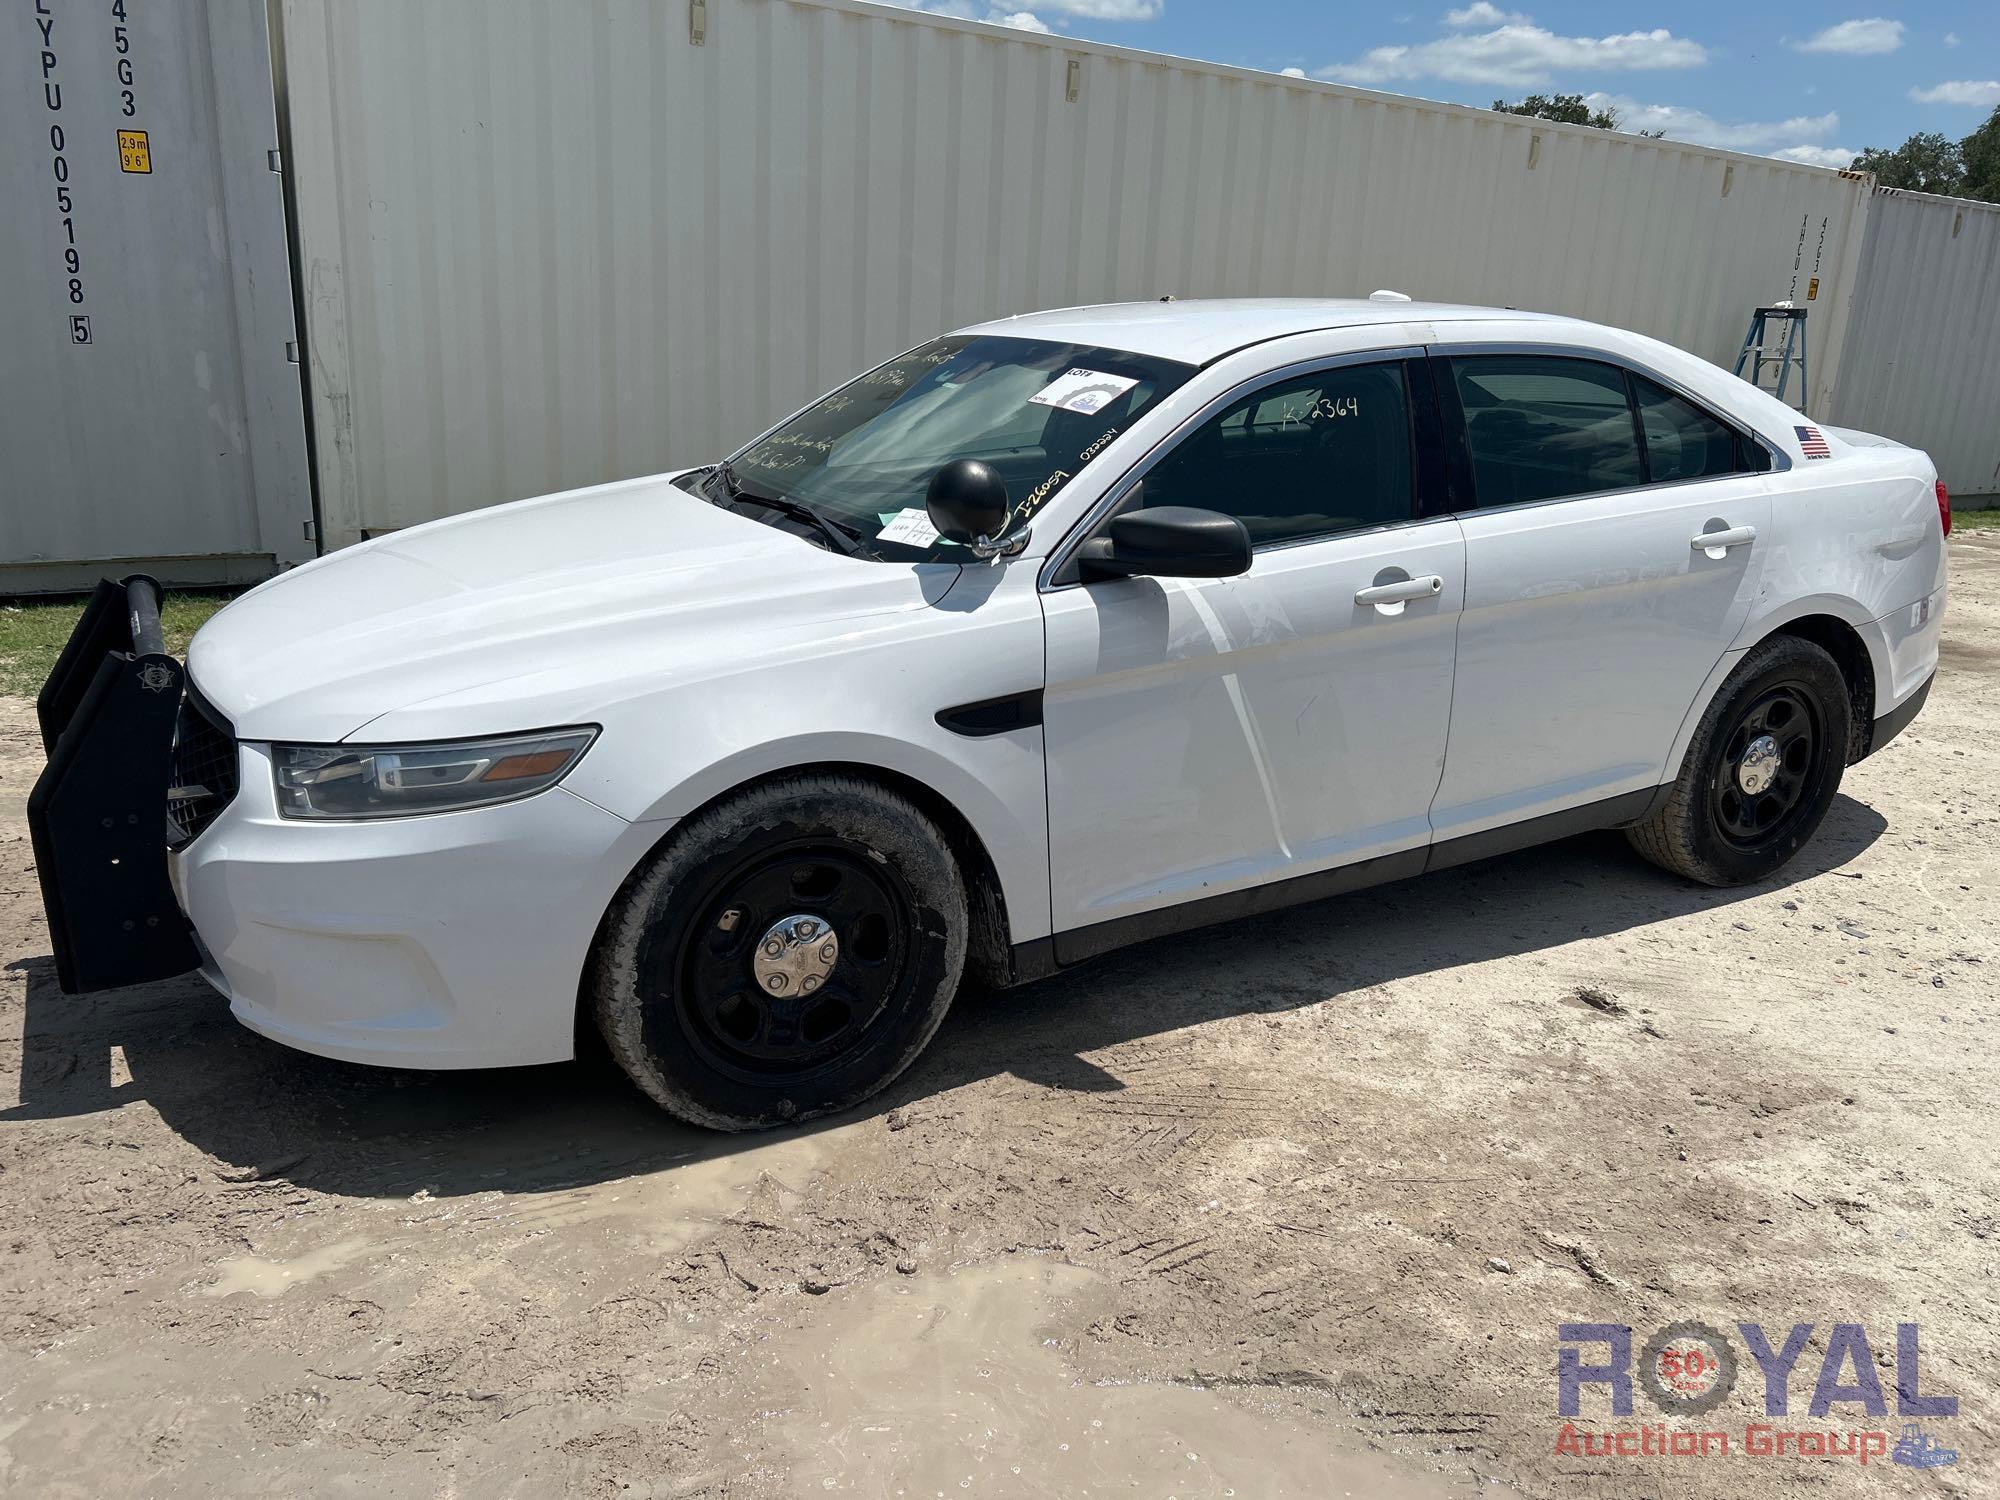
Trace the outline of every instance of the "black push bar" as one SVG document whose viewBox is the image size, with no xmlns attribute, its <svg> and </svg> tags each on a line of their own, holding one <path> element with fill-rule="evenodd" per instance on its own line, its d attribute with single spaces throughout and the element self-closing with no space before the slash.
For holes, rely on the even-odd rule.
<svg viewBox="0 0 2000 1500">
<path fill-rule="evenodd" d="M 28 819 L 60 987 L 75 994 L 168 977 L 198 966 L 192 930 L 172 890 L 167 868 L 168 804 L 176 726 L 185 689 L 185 668 L 165 650 L 159 583 L 142 574 L 119 581 L 101 580 L 37 699 L 37 715 L 48 761 L 28 800 Z"/>
</svg>

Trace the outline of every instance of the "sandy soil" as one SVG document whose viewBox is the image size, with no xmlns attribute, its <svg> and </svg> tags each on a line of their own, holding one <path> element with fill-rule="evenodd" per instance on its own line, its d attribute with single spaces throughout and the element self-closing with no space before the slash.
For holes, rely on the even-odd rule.
<svg viewBox="0 0 2000 1500">
<path fill-rule="evenodd" d="M 0 704 L 0 944 L 0 1491 L 12 1494 L 919 1495 L 1642 1494 L 1996 1493 L 2000 1038 L 2000 536 L 1956 541 L 1943 673 L 1926 714 L 1886 752 L 1855 770 L 1818 840 L 1776 884 L 1722 893 L 1688 888 L 1597 836 L 1292 913 L 1169 940 L 1025 991 L 964 1000 L 913 1074 L 856 1117 L 756 1142 L 703 1137 L 668 1124 L 600 1063 L 461 1076 L 369 1071 L 291 1054 L 246 1032 L 193 980 L 71 1001 L 56 992 L 19 808 L 39 763 L 26 704 Z M 1782 1427 L 1895 1430 L 1894 1324 L 1920 1323 L 1924 1390 L 1956 1393 L 1960 1414 L 1926 1424 L 1961 1460 L 1930 1472 L 1817 1458 L 1582 1458 L 1555 1453 L 1557 1325 L 1582 1320 L 1652 1330 L 1679 1320 L 1815 1325 Z M 1814 1422 L 1806 1402 L 1835 1321 L 1865 1325 L 1892 1407 L 1880 1421 L 1848 1402 Z M 1746 1368 L 1710 1425 L 1737 1432 L 1762 1415 L 1763 1380 Z M 1591 1392 L 1581 1425 L 1617 1425 Z"/>
</svg>

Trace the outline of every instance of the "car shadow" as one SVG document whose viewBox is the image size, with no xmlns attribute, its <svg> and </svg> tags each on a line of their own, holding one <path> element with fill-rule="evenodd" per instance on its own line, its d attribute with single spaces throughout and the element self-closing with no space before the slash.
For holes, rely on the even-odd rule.
<svg viewBox="0 0 2000 1500">
<path fill-rule="evenodd" d="M 50 959 L 42 955 L 11 965 L 28 977 L 19 1102 L 0 1121 L 21 1122 L 98 1114 L 143 1101 L 232 1180 L 276 1180 L 351 1197 L 554 1191 L 721 1156 L 774 1138 L 719 1136 L 682 1127 L 663 1115 L 594 1051 L 571 1063 L 524 1069 L 430 1072 L 363 1067 L 308 1056 L 263 1039 L 232 1021 L 225 1002 L 194 975 L 84 998 L 62 995 Z M 1530 952 L 1753 898 L 1845 866 L 1880 838 L 1886 823 L 1870 807 L 1840 795 L 1813 841 L 1776 880 L 1724 891 L 1693 886 L 1640 861 L 1615 833 L 1589 835 L 1256 918 L 1159 939 L 1015 991 L 965 994 L 912 1072 L 859 1110 L 786 1133 L 799 1136 L 864 1118 L 1000 1073 L 1068 1090 L 1117 1090 L 1122 1084 L 1086 1059 L 1103 1048 L 1232 1015 L 1325 1005 L 1398 978 Z"/>
</svg>

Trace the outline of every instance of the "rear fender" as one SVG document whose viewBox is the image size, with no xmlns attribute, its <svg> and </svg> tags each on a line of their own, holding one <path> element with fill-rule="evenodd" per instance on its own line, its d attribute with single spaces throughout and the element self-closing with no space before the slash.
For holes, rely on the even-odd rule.
<svg viewBox="0 0 2000 1500">
<path fill-rule="evenodd" d="M 1748 620 L 1730 649 L 1717 661 L 1684 715 L 1665 767 L 1670 778 L 1678 775 L 1696 731 L 1724 683 L 1751 648 L 1798 621 L 1817 616 L 1835 618 L 1852 629 L 1866 648 L 1875 688 L 1875 714 L 1894 701 L 1892 661 L 1887 637 L 1881 625 L 1867 618 L 1866 610 L 1854 599 L 1831 595 L 1817 595 L 1789 601 L 1773 610 Z"/>
</svg>

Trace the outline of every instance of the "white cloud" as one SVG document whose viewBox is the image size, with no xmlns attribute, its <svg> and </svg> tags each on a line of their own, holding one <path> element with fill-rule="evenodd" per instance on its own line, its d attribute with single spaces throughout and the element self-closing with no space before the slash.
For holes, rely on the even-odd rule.
<svg viewBox="0 0 2000 1500">
<path fill-rule="evenodd" d="M 1621 131 L 1663 131 L 1669 139 L 1770 156 L 1820 166 L 1847 167 L 1855 153 L 1844 147 L 1820 144 L 1837 132 L 1840 124 L 1838 113 L 1794 117 L 1779 121 L 1726 122 L 1697 109 L 1674 105 L 1641 103 L 1628 97 L 1596 92 L 1584 98 L 1590 108 L 1617 110 Z"/>
<path fill-rule="evenodd" d="M 1894 52 L 1900 48 L 1906 27 L 1901 21 L 1877 17 L 1844 21 L 1820 31 L 1806 41 L 1793 44 L 1800 51 L 1849 55 L 1876 55 Z"/>
<path fill-rule="evenodd" d="M 1857 153 L 1849 148 L 1796 145 L 1767 153 L 1775 158 L 1829 168 L 1844 169 L 1849 167 Z"/>
<path fill-rule="evenodd" d="M 1164 8 L 1164 0 L 1041 0 L 1043 8 L 1089 19 L 1119 21 L 1147 21 L 1157 18 Z"/>
<path fill-rule="evenodd" d="M 1486 0 L 1474 0 L 1467 7 L 1446 12 L 1444 23 L 1452 29 L 1464 29 L 1476 27 L 1491 27 L 1514 23 L 1527 24 L 1532 19 L 1525 14 L 1503 11 Z"/>
<path fill-rule="evenodd" d="M 1302 68 L 1294 66 L 1290 66 L 1281 70 L 1281 76 L 1303 79 L 1307 77 L 1306 71 Z"/>
<path fill-rule="evenodd" d="M 2000 81 L 1990 80 L 1981 81 L 1960 80 L 1943 82 L 1927 88 L 1913 88 L 1908 96 L 1918 103 L 1973 106 L 1981 108 L 1989 108 L 2000 104 Z"/>
<path fill-rule="evenodd" d="M 1707 61 L 1703 46 L 1663 29 L 1593 38 L 1560 36 L 1533 24 L 1509 24 L 1487 32 L 1460 34 L 1417 45 L 1376 47 L 1352 62 L 1321 68 L 1319 76 L 1357 84 L 1378 84 L 1398 79 L 1435 78 L 1465 83 L 1520 87 L 1546 83 L 1559 71 L 1649 70 L 1694 67 Z"/>
<path fill-rule="evenodd" d="M 1960 37 L 1954 32 L 1945 34 L 1943 41 L 1944 45 L 1948 48 L 1957 48 L 1960 44 Z"/>
<path fill-rule="evenodd" d="M 1768 122 L 1725 122 L 1694 108 L 1665 104 L 1646 104 L 1627 97 L 1598 92 L 1587 95 L 1585 101 L 1592 109 L 1616 109 L 1622 131 L 1664 131 L 1670 139 L 1742 151 L 1776 154 L 1778 148 L 1799 149 L 1802 143 L 1822 142 L 1839 130 L 1839 116 L 1835 112 Z"/>
<path fill-rule="evenodd" d="M 960 19 L 982 20 L 1032 31 L 1048 31 L 1033 10 L 1007 10 L 1004 4 L 980 3 L 976 0 L 887 0 L 891 3 Z M 1164 10 L 1164 0 L 1037 0 L 1037 8 L 1088 19 L 1118 21 L 1147 21 L 1157 18 Z"/>
</svg>

